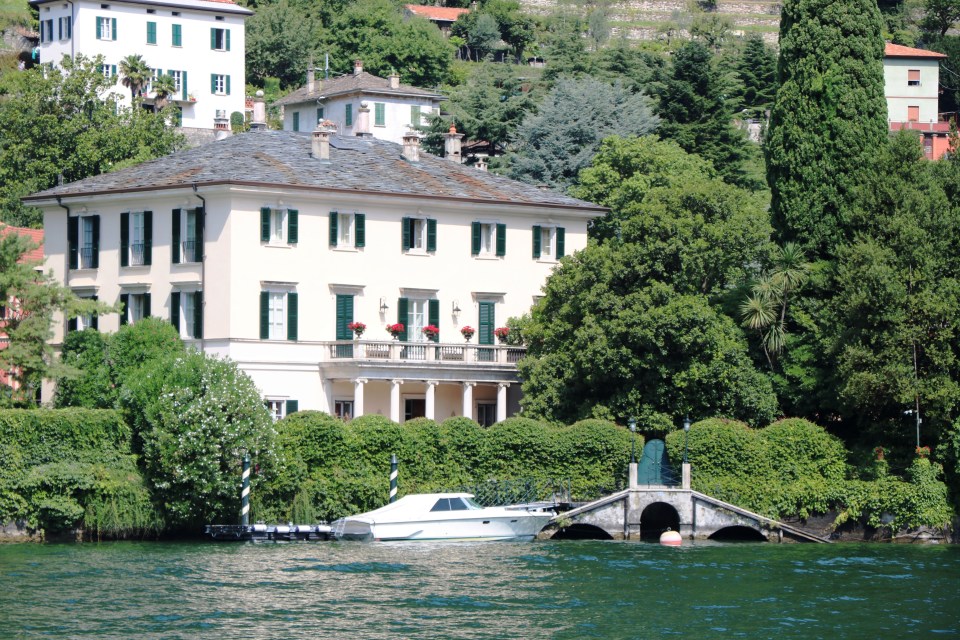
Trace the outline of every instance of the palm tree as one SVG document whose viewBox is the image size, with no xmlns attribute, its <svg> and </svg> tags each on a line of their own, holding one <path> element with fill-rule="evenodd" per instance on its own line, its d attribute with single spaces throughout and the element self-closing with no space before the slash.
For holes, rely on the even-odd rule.
<svg viewBox="0 0 960 640">
<path fill-rule="evenodd" d="M 162 109 L 168 104 L 170 96 L 176 94 L 176 85 L 172 76 L 166 75 L 160 75 L 153 83 L 152 87 L 155 94 L 154 106 L 154 110 L 158 111 Z"/>
<path fill-rule="evenodd" d="M 121 82 L 126 87 L 130 89 L 132 98 L 136 98 L 151 80 L 153 72 L 141 55 L 137 54 L 133 54 L 127 56 L 120 61 L 119 70 L 123 77 Z"/>
</svg>

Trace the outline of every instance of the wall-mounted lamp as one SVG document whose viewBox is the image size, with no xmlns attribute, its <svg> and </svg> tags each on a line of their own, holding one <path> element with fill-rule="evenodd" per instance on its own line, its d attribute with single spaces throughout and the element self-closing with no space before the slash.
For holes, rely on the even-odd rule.
<svg viewBox="0 0 960 640">
<path fill-rule="evenodd" d="M 461 312 L 461 310 L 456 300 L 454 300 L 452 304 L 452 312 L 454 316 L 458 318 Z"/>
<path fill-rule="evenodd" d="M 379 310 L 381 314 L 383 314 L 387 311 L 389 307 L 386 303 L 384 298 L 380 298 Z"/>
</svg>

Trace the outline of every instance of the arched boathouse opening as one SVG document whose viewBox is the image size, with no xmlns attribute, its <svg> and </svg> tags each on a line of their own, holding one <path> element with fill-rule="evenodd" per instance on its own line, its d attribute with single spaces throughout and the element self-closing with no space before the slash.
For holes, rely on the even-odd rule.
<svg viewBox="0 0 960 640">
<path fill-rule="evenodd" d="M 668 529 L 679 531 L 680 525 L 680 515 L 672 505 L 661 502 L 655 502 L 642 509 L 640 521 L 640 533 L 641 539 L 647 541 L 651 540 L 658 541 L 662 533 Z"/>
<path fill-rule="evenodd" d="M 613 538 L 608 532 L 601 528 L 590 524 L 574 523 L 567 527 L 559 529 L 551 536 L 551 540 L 612 540 Z"/>
<path fill-rule="evenodd" d="M 709 540 L 725 542 L 767 542 L 768 540 L 765 536 L 755 529 L 747 526 L 730 526 L 719 529 L 708 537 Z"/>
</svg>

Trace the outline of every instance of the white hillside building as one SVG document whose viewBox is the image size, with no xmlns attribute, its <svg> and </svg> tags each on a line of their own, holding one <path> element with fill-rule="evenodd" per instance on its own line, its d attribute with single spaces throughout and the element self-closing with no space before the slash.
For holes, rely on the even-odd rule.
<svg viewBox="0 0 960 640">
<path fill-rule="evenodd" d="M 120 60 L 132 54 L 141 54 L 155 73 L 173 76 L 178 92 L 172 98 L 182 109 L 182 126 L 205 129 L 228 126 L 231 112 L 245 113 L 245 20 L 252 12 L 228 0 L 111 0 L 104 2 L 85 0 L 29 0 L 38 9 L 41 35 L 40 63 L 58 64 L 65 55 L 104 56 L 104 75 L 117 78 Z M 126 105 L 130 105 L 130 92 L 119 85 L 116 90 Z M 154 95 L 148 90 L 146 96 L 148 100 Z"/>
<path fill-rule="evenodd" d="M 559 259 L 587 246 L 587 221 L 606 212 L 601 207 L 422 153 L 417 135 L 409 135 L 403 145 L 320 130 L 311 133 L 256 130 L 133 167 L 50 189 L 24 199 L 44 211 L 47 265 L 60 281 L 81 295 L 124 304 L 124 313 L 100 318 L 99 330 L 110 331 L 148 315 L 171 319 L 187 342 L 204 351 L 233 358 L 252 377 L 277 417 L 298 409 L 316 409 L 347 417 L 379 413 L 399 422 L 422 415 L 439 420 L 463 414 L 488 425 L 517 411 L 520 395 L 516 366 L 524 348 L 498 343 L 496 329 L 529 310 Z M 401 322 L 403 330 L 394 340 L 384 327 Z M 358 340 L 350 325 L 363 322 L 367 329 Z M 61 322 L 53 342 L 60 343 L 65 328 Z M 434 337 L 423 330 L 432 324 L 440 333 Z M 476 330 L 468 340 L 462 334 L 465 326 Z"/>
</svg>

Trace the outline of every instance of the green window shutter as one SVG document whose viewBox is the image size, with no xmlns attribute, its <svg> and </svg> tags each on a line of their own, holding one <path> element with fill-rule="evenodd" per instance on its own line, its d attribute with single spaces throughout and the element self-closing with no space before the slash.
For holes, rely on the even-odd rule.
<svg viewBox="0 0 960 640">
<path fill-rule="evenodd" d="M 271 209 L 268 207 L 261 207 L 261 242 L 268 242 L 270 239 Z"/>
<path fill-rule="evenodd" d="M 260 296 L 260 321 L 259 332 L 261 341 L 269 339 L 269 292 L 265 291 L 261 291 Z"/>
<path fill-rule="evenodd" d="M 117 76 L 117 66 L 115 65 L 111 65 L 111 78 L 116 78 Z"/>
<path fill-rule="evenodd" d="M 129 294 L 120 294 L 120 309 L 119 313 L 120 315 L 119 321 L 120 326 L 128 324 Z"/>
<path fill-rule="evenodd" d="M 436 225 L 437 221 L 431 218 L 427 220 L 427 252 L 436 252 L 436 243 L 437 239 L 436 235 L 437 231 Z"/>
<path fill-rule="evenodd" d="M 181 209 L 172 209 L 172 232 L 171 249 L 172 263 L 177 264 L 181 261 L 180 251 L 181 233 Z"/>
<path fill-rule="evenodd" d="M 181 25 L 175 23 L 172 27 L 172 46 L 180 47 L 182 43 L 181 30 Z"/>
<path fill-rule="evenodd" d="M 217 92 L 217 74 L 211 74 L 211 94 L 216 94 Z"/>
<path fill-rule="evenodd" d="M 292 118 L 293 122 L 292 125 L 294 133 L 300 131 L 300 112 L 294 112 Z"/>
<path fill-rule="evenodd" d="M 329 246 L 336 247 L 338 243 L 338 212 L 334 211 L 331 211 L 329 217 Z"/>
<path fill-rule="evenodd" d="M 316 109 L 316 123 L 314 124 L 317 124 L 324 119 L 324 110 L 321 106 Z"/>
<path fill-rule="evenodd" d="M 408 299 L 402 297 L 398 299 L 397 322 L 404 324 L 404 331 L 399 336 L 399 340 L 406 341 L 407 339 L 409 325 L 408 308 Z"/>
<path fill-rule="evenodd" d="M 98 16 L 95 21 L 95 36 L 98 40 L 102 38 L 102 25 L 101 18 Z"/>
<path fill-rule="evenodd" d="M 385 103 L 375 103 L 375 126 L 385 126 Z"/>
<path fill-rule="evenodd" d="M 77 269 L 79 264 L 79 217 L 68 217 L 68 236 L 69 258 L 69 269 Z"/>
<path fill-rule="evenodd" d="M 288 219 L 288 228 L 287 232 L 288 244 L 298 244 L 298 210 L 290 209 L 287 211 Z"/>
<path fill-rule="evenodd" d="M 494 302 L 479 302 L 479 309 L 478 338 L 479 344 L 493 344 L 493 334 L 495 321 Z"/>
<path fill-rule="evenodd" d="M 505 256 L 506 232 L 506 224 L 496 224 L 496 256 L 501 257 Z"/>
<path fill-rule="evenodd" d="M 225 29 L 225 47 L 226 51 L 230 51 L 231 44 L 230 31 L 229 29 Z"/>
<path fill-rule="evenodd" d="M 144 265 L 152 265 L 152 211 L 144 211 Z"/>
<path fill-rule="evenodd" d="M 355 245 L 357 248 L 361 248 L 365 247 L 365 214 L 359 213 L 354 214 L 355 222 Z"/>
<path fill-rule="evenodd" d="M 353 322 L 354 298 L 352 295 L 337 294 L 336 299 L 336 340 L 349 340 L 353 338 L 353 334 L 348 325 Z"/>
<path fill-rule="evenodd" d="M 410 227 L 411 218 L 407 217 L 402 217 L 402 250 L 407 252 L 410 248 L 411 244 L 411 232 Z"/>
<path fill-rule="evenodd" d="M 216 35 L 217 29 L 215 28 L 211 28 L 210 31 L 210 35 L 211 49 L 214 50 L 216 49 Z"/>
<path fill-rule="evenodd" d="M 532 237 L 533 247 L 532 254 L 534 259 L 539 259 L 541 256 L 541 226 L 535 224 L 532 229 L 533 229 Z"/>
<path fill-rule="evenodd" d="M 195 210 L 195 242 L 193 260 L 200 263 L 203 259 L 204 253 L 204 238 L 205 210 L 202 206 Z"/>
<path fill-rule="evenodd" d="M 472 241 L 471 254 L 475 256 L 479 255 L 481 246 L 481 224 L 478 222 L 472 222 Z"/>
<path fill-rule="evenodd" d="M 421 107 L 418 105 L 411 105 L 411 125 L 415 126 L 420 126 L 422 122 Z"/>
<path fill-rule="evenodd" d="M 98 330 L 98 315 L 92 315 L 90 328 L 95 329 L 93 330 Z M 91 296 L 91 300 L 97 301 L 99 296 Z"/>
<path fill-rule="evenodd" d="M 117 19 L 112 17 L 111 22 L 111 36 L 113 41 L 117 41 Z"/>
<path fill-rule="evenodd" d="M 194 338 L 198 339 L 202 339 L 203 335 L 203 296 L 202 292 L 198 291 L 193 293 L 194 299 Z"/>
<path fill-rule="evenodd" d="M 298 406 L 298 400 L 287 400 L 285 408 L 285 416 L 290 415 L 299 411 Z"/>
<path fill-rule="evenodd" d="M 345 126 L 350 128 L 353 124 L 352 104 L 346 104 L 345 107 Z"/>
<path fill-rule="evenodd" d="M 121 215 L 120 242 L 120 267 L 126 267 L 129 263 L 128 257 L 129 251 L 129 212 L 123 212 Z"/>
<path fill-rule="evenodd" d="M 151 44 L 153 45 L 157 44 L 156 30 L 157 24 L 156 22 L 147 22 L 147 44 Z"/>
<path fill-rule="evenodd" d="M 188 95 L 187 72 L 186 70 L 181 71 L 182 95 L 182 100 L 187 100 Z"/>
<path fill-rule="evenodd" d="M 439 310 L 439 301 L 435 299 L 428 300 L 428 324 L 435 326 L 438 328 L 440 327 Z M 435 342 L 439 342 L 439 333 L 430 338 Z"/>
<path fill-rule="evenodd" d="M 146 318 L 151 316 L 151 293 L 143 293 L 143 317 Z"/>
<path fill-rule="evenodd" d="M 293 341 L 298 340 L 298 294 L 294 292 L 287 293 L 287 339 Z"/>
<path fill-rule="evenodd" d="M 99 250 L 100 228 L 100 215 L 93 215 L 95 216 L 90 216 L 92 225 L 93 246 L 92 247 L 92 257 L 91 264 L 92 268 L 99 268 Z"/>
<path fill-rule="evenodd" d="M 559 226 L 556 230 L 556 258 L 559 259 L 565 256 L 565 228 Z"/>
<path fill-rule="evenodd" d="M 178 290 L 171 293 L 170 312 L 170 321 L 179 334 L 180 328 L 180 298 L 181 294 Z"/>
<path fill-rule="evenodd" d="M 230 95 L 231 91 L 231 80 L 230 75 L 226 75 L 225 78 L 225 91 L 226 95 Z"/>
</svg>

